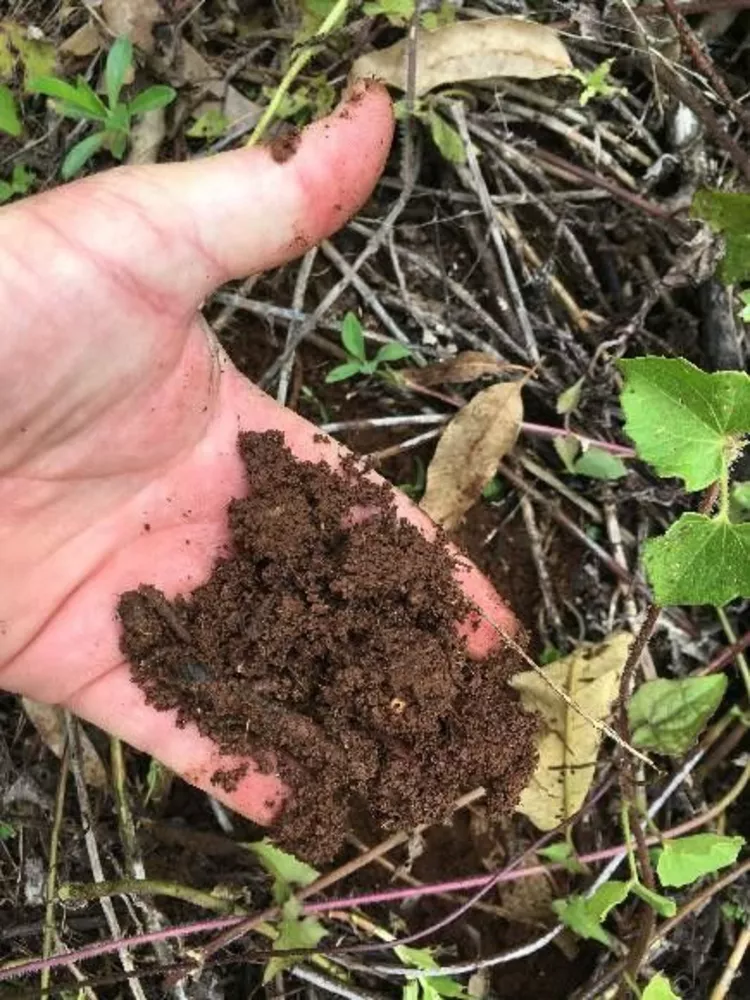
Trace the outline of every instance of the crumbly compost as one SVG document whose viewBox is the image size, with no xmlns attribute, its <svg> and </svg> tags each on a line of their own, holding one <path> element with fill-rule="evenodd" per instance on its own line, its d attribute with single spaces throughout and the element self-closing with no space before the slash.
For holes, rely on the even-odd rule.
<svg viewBox="0 0 750 1000">
<path fill-rule="evenodd" d="M 325 464 L 297 461 L 278 432 L 242 434 L 238 442 L 247 472 L 249 495 L 228 504 L 231 545 L 204 585 L 172 602 L 148 584 L 120 596 L 121 647 L 147 700 L 159 710 L 176 710 L 180 726 L 192 722 L 228 755 L 249 754 L 265 769 L 276 768 L 293 794 L 277 824 L 276 839 L 300 855 L 319 862 L 334 857 L 357 810 L 367 810 L 371 819 L 390 831 L 442 817 L 459 794 L 483 784 L 494 812 L 512 809 L 534 768 L 536 719 L 524 712 L 507 680 L 520 664 L 506 647 L 480 663 L 470 657 L 455 627 L 472 609 L 453 577 L 453 560 L 442 539 L 432 543 L 396 513 L 388 487 L 370 481 L 352 458 L 335 471 Z M 212 779 L 230 788 L 243 774 L 224 770 Z"/>
</svg>

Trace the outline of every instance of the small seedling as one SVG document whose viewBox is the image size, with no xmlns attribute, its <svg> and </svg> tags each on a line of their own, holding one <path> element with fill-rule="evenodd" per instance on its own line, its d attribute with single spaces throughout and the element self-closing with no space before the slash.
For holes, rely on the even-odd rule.
<svg viewBox="0 0 750 1000">
<path fill-rule="evenodd" d="M 390 342 L 381 346 L 373 358 L 368 360 L 366 353 L 364 336 L 360 322 L 354 314 L 350 312 L 344 318 L 341 329 L 341 342 L 347 353 L 347 361 L 328 372 L 325 382 L 332 383 L 346 380 L 358 375 L 366 376 L 376 374 L 384 363 L 400 360 L 411 357 L 410 349 L 396 342 Z"/>
<path fill-rule="evenodd" d="M 419 501 L 424 493 L 426 482 L 426 471 L 424 463 L 418 456 L 414 461 L 415 470 L 412 482 L 406 483 L 398 483 L 397 487 L 414 501 Z"/>
<path fill-rule="evenodd" d="M 567 74 L 577 80 L 583 88 L 579 98 L 579 103 L 583 108 L 592 98 L 606 98 L 621 94 L 627 93 L 626 89 L 611 83 L 610 78 L 611 68 L 615 60 L 611 58 L 602 62 L 592 70 L 587 72 L 576 69 L 569 70 Z"/>
<path fill-rule="evenodd" d="M 19 163 L 14 166 L 11 177 L 9 181 L 0 181 L 0 204 L 5 202 L 16 196 L 24 196 L 29 192 L 36 180 L 36 175 L 22 164 Z"/>
<path fill-rule="evenodd" d="M 65 181 L 75 176 L 98 151 L 105 149 L 119 161 L 123 158 L 128 144 L 133 119 L 148 112 L 165 107 L 175 99 L 176 91 L 167 85 L 156 85 L 143 90 L 127 103 L 119 100 L 126 76 L 133 66 L 133 46 L 128 38 L 120 37 L 113 44 L 108 54 L 105 68 L 106 104 L 84 78 L 78 76 L 75 85 L 53 76 L 39 76 L 29 82 L 28 90 L 51 98 L 58 112 L 65 117 L 96 123 L 98 130 L 80 141 L 69 150 L 63 162 L 61 174 Z"/>
<path fill-rule="evenodd" d="M 462 164 L 466 162 L 466 152 L 463 141 L 459 133 L 445 118 L 438 110 L 435 101 L 429 99 L 416 101 L 410 113 L 429 129 L 432 140 L 441 154 L 449 163 Z M 409 112 L 406 101 L 402 100 L 395 102 L 394 111 L 397 120 L 401 121 L 405 120 Z"/>
</svg>

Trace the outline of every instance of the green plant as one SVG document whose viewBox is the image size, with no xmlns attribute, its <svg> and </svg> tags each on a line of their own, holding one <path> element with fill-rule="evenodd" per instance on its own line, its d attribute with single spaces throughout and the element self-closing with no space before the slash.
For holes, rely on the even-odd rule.
<svg viewBox="0 0 750 1000">
<path fill-rule="evenodd" d="M 398 488 L 413 500 L 417 501 L 420 500 L 424 492 L 426 484 L 426 469 L 423 461 L 418 457 L 414 459 L 414 466 L 415 470 L 412 482 L 396 484 Z"/>
<path fill-rule="evenodd" d="M 569 70 L 567 75 L 576 79 L 582 86 L 582 91 L 579 97 L 579 105 L 584 106 L 593 98 L 601 97 L 605 98 L 628 92 L 623 88 L 610 82 L 610 72 L 615 59 L 611 58 L 604 61 L 589 71 L 582 71 L 576 68 Z"/>
<path fill-rule="evenodd" d="M 396 342 L 390 342 L 381 346 L 372 359 L 367 359 L 364 336 L 360 322 L 354 314 L 349 311 L 344 318 L 341 329 L 341 342 L 347 353 L 347 361 L 328 372 L 325 382 L 332 383 L 345 380 L 358 375 L 371 375 L 377 373 L 381 365 L 387 362 L 401 360 L 411 356 L 410 349 Z"/>
<path fill-rule="evenodd" d="M 22 128 L 14 96 L 9 87 L 5 85 L 0 85 L 0 132 L 4 132 L 15 137 L 20 135 Z"/>
<path fill-rule="evenodd" d="M 750 523 L 732 521 L 730 470 L 743 450 L 750 427 L 750 378 L 745 372 L 727 371 L 708 374 L 681 358 L 642 357 L 618 362 L 626 379 L 621 402 L 626 416 L 625 430 L 636 444 L 638 456 L 653 466 L 659 475 L 680 477 L 690 493 L 718 484 L 718 509 L 715 514 L 685 513 L 660 538 L 652 539 L 646 544 L 644 560 L 657 604 L 722 605 L 736 597 L 750 596 Z"/>
<path fill-rule="evenodd" d="M 133 46 L 127 37 L 119 37 L 113 44 L 107 56 L 104 75 L 106 92 L 106 103 L 83 77 L 78 77 L 74 85 L 53 76 L 39 76 L 29 81 L 28 90 L 51 98 L 60 114 L 73 119 L 93 122 L 98 126 L 98 130 L 77 143 L 68 151 L 61 169 L 62 177 L 67 180 L 75 176 L 98 151 L 106 149 L 118 160 L 122 159 L 127 147 L 133 119 L 146 113 L 169 105 L 177 95 L 174 89 L 165 85 L 155 85 L 140 92 L 129 102 L 120 101 L 120 95 L 127 75 L 133 66 Z"/>
<path fill-rule="evenodd" d="M 431 138 L 441 154 L 448 162 L 460 164 L 466 162 L 466 152 L 463 141 L 459 133 L 438 110 L 438 99 L 429 98 L 416 100 L 411 110 L 412 115 L 429 129 Z M 397 120 L 403 121 L 408 113 L 407 101 L 399 99 L 394 106 L 394 112 Z"/>
<path fill-rule="evenodd" d="M 0 181 L 0 205 L 15 196 L 23 196 L 27 194 L 36 180 L 36 175 L 22 164 L 18 163 L 14 167 L 9 181 Z"/>
</svg>

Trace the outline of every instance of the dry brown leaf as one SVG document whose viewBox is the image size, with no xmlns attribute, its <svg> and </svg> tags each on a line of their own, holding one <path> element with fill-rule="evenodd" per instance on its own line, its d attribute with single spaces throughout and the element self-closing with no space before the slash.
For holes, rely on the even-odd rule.
<svg viewBox="0 0 750 1000">
<path fill-rule="evenodd" d="M 521 381 L 494 385 L 478 393 L 448 424 L 439 441 L 426 475 L 426 490 L 420 506 L 436 523 L 449 530 L 455 527 L 469 508 L 478 500 L 484 487 L 495 475 L 499 461 L 514 447 L 523 417 Z"/>
<path fill-rule="evenodd" d="M 555 896 L 549 877 L 545 875 L 536 875 L 517 880 L 498 887 L 499 902 L 508 920 L 541 928 L 547 926 L 552 922 L 553 914 L 551 904 Z"/>
<path fill-rule="evenodd" d="M 130 139 L 130 151 L 126 161 L 129 165 L 138 165 L 154 163 L 157 161 L 159 150 L 166 134 L 166 117 L 164 108 L 159 108 L 142 115 L 131 128 Z"/>
<path fill-rule="evenodd" d="M 63 710 L 58 707 L 37 702 L 27 698 L 22 698 L 22 704 L 27 715 L 43 742 L 52 753 L 60 759 L 63 755 L 66 739 L 66 730 Z M 99 788 L 106 788 L 108 784 L 106 771 L 98 753 L 86 733 L 81 728 L 80 737 L 81 761 L 83 777 L 87 784 Z"/>
<path fill-rule="evenodd" d="M 540 830 L 549 831 L 579 810 L 592 783 L 601 740 L 601 732 L 554 691 L 544 677 L 534 670 L 518 674 L 509 682 L 519 692 L 524 707 L 541 715 L 543 727 L 539 750 L 539 762 L 533 778 L 521 796 L 518 810 L 529 818 Z M 592 646 L 582 646 L 573 653 L 542 668 L 543 673 L 589 716 L 600 721 L 606 719 L 618 694 L 621 675 L 633 637 L 626 633 L 615 633 L 602 643 Z"/>
<path fill-rule="evenodd" d="M 421 95 L 441 85 L 470 80 L 485 80 L 503 77 L 535 79 L 562 74 L 572 68 L 571 60 L 557 33 L 549 27 L 532 22 L 508 17 L 493 17 L 484 19 L 458 22 L 443 26 L 431 32 L 422 31 L 418 36 L 416 56 L 416 94 Z M 391 86 L 406 90 L 407 40 L 403 39 L 390 47 L 364 54 L 355 61 L 351 73 L 353 79 L 375 76 Z"/>
<path fill-rule="evenodd" d="M 167 20 L 166 15 L 156 0 L 102 0 L 102 14 L 108 26 L 115 36 L 126 36 L 143 51 L 149 53 L 154 49 L 153 31 L 155 24 Z"/>
<path fill-rule="evenodd" d="M 81 58 L 88 57 L 98 50 L 104 44 L 103 37 L 94 21 L 88 21 L 67 38 L 60 46 L 59 50 L 61 54 Z"/>
<path fill-rule="evenodd" d="M 523 372 L 528 370 L 520 366 L 500 361 L 481 351 L 463 351 L 449 359 L 420 368 L 401 369 L 399 374 L 412 384 L 426 387 L 443 384 L 469 382 L 485 376 L 498 375 L 512 371 Z"/>
<path fill-rule="evenodd" d="M 223 74 L 219 72 L 189 43 L 183 39 L 180 46 L 180 61 L 184 82 L 200 87 L 222 101 L 221 110 L 231 125 L 241 119 L 251 127 L 260 117 L 262 108 L 242 94 L 234 87 L 225 83 Z"/>
</svg>

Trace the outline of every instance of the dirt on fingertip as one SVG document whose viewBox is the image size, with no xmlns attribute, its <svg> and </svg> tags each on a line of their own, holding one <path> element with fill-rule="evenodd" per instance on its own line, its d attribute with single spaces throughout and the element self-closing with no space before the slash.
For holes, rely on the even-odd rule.
<svg viewBox="0 0 750 1000">
<path fill-rule="evenodd" d="M 251 755 L 264 770 L 276 769 L 293 794 L 273 834 L 284 846 L 317 863 L 335 856 L 354 815 L 363 812 L 387 831 L 441 818 L 460 794 L 482 784 L 488 791 L 491 810 L 498 814 L 513 808 L 534 767 L 536 720 L 522 709 L 507 680 L 521 665 L 506 647 L 480 663 L 470 657 L 455 626 L 473 610 L 453 577 L 454 561 L 441 538 L 432 543 L 397 513 L 388 486 L 371 481 L 352 457 L 339 468 L 296 460 L 278 432 L 242 435 L 238 443 L 246 467 L 249 495 L 228 504 L 231 545 L 204 585 L 170 603 L 148 584 L 122 595 L 118 606 L 123 628 L 121 643 L 135 679 L 154 708 L 177 711 L 180 726 L 192 722 L 227 755 Z"/>
</svg>

